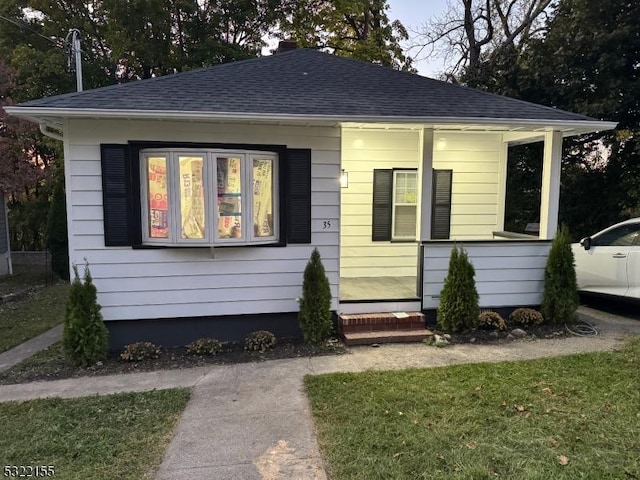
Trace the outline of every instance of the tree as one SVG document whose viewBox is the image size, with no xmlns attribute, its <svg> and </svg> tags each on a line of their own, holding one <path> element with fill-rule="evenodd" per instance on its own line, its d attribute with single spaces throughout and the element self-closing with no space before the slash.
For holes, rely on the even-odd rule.
<svg viewBox="0 0 640 480">
<path fill-rule="evenodd" d="M 304 271 L 302 296 L 300 300 L 300 308 L 298 317 L 305 343 L 318 343 L 328 337 L 332 330 L 331 313 L 331 295 L 329 283 L 321 259 L 318 249 L 314 248 L 309 261 Z"/>
<path fill-rule="evenodd" d="M 64 177 L 60 175 L 54 181 L 53 191 L 47 218 L 47 246 L 51 254 L 51 262 L 52 270 L 62 279 L 69 280 L 70 276 L 69 267 L 68 237 L 67 228 Z"/>
<path fill-rule="evenodd" d="M 475 271 L 465 250 L 461 247 L 454 245 L 451 252 L 448 270 L 440 296 L 439 305 L 437 311 L 437 320 L 440 327 L 446 331 L 457 332 L 473 328 L 477 325 L 480 312 L 479 305 L 479 298 L 474 279 Z"/>
<path fill-rule="evenodd" d="M 553 241 L 546 265 L 544 277 L 544 289 L 541 312 L 546 322 L 555 324 L 574 323 L 576 319 L 576 313 L 579 303 L 574 258 L 570 243 L 571 239 L 566 225 L 562 225 Z"/>
<path fill-rule="evenodd" d="M 97 291 L 92 281 L 88 263 L 85 263 L 83 281 L 80 280 L 77 265 L 73 266 L 74 275 L 66 308 L 63 338 L 63 345 L 65 353 L 75 364 L 84 367 L 90 366 L 106 358 L 108 347 L 108 331 L 103 321 L 101 313 L 101 307 L 97 302 Z"/>
<path fill-rule="evenodd" d="M 337 55 L 344 56 L 379 64 L 401 70 L 411 70 L 411 59 L 406 56 L 400 43 L 408 38 L 407 31 L 398 20 L 390 21 L 387 14 L 388 4 L 386 0 L 299 0 L 288 22 L 283 23 L 282 28 L 283 33 L 288 35 L 302 47 L 326 49 Z"/>
<path fill-rule="evenodd" d="M 551 0 L 457 0 L 450 4 L 448 9 L 439 17 L 433 19 L 424 24 L 412 49 L 421 53 L 426 51 L 427 56 L 438 55 L 444 57 L 451 65 L 445 74 L 450 81 L 463 83 L 475 87 L 486 84 L 491 77 L 499 77 L 525 49 L 528 41 L 540 33 L 542 19 L 546 10 L 551 5 Z"/>
</svg>

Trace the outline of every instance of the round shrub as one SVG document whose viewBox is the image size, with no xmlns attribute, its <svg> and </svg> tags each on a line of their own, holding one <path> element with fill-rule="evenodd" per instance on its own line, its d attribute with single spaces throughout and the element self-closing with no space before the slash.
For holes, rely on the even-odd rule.
<svg viewBox="0 0 640 480">
<path fill-rule="evenodd" d="M 540 312 L 530 308 L 518 308 L 511 313 L 509 317 L 510 322 L 518 325 L 527 327 L 536 326 L 542 324 L 544 320 L 543 316 Z"/>
<path fill-rule="evenodd" d="M 485 311 L 480 314 L 478 318 L 478 328 L 482 329 L 491 330 L 506 330 L 507 326 L 505 321 L 503 317 L 498 313 L 493 311 Z"/>
<path fill-rule="evenodd" d="M 276 342 L 276 338 L 274 334 L 268 331 L 263 330 L 253 332 L 246 337 L 245 342 L 245 350 L 250 351 L 257 351 L 263 353 L 270 349 L 274 346 Z"/>
<path fill-rule="evenodd" d="M 221 342 L 214 338 L 199 338 L 187 345 L 187 354 L 199 356 L 214 356 L 219 353 L 223 350 L 223 346 Z"/>
<path fill-rule="evenodd" d="M 120 358 L 125 361 L 133 362 L 137 362 L 149 359 L 154 359 L 159 358 L 161 352 L 159 347 L 150 342 L 138 342 L 126 345 L 123 351 L 120 355 Z"/>
</svg>

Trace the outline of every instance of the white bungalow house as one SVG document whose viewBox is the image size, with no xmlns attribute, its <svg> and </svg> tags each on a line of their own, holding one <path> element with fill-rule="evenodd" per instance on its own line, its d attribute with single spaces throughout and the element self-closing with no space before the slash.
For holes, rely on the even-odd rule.
<svg viewBox="0 0 640 480">
<path fill-rule="evenodd" d="M 464 244 L 474 264 L 482 308 L 508 308 L 540 304 L 544 263 L 557 226 L 562 140 L 567 136 L 614 128 L 615 124 L 307 49 L 297 50 L 163 77 L 41 99 L 6 108 L 9 113 L 33 121 L 64 142 L 70 262 L 89 262 L 114 347 L 135 340 L 152 340 L 164 345 L 181 344 L 203 335 L 236 340 L 261 327 L 283 336 L 295 335 L 303 271 L 313 248 L 319 247 L 332 289 L 332 308 L 339 314 L 379 312 L 424 311 L 432 321 L 454 241 Z M 507 149 L 511 144 L 544 141 L 544 165 L 539 236 L 519 238 L 504 231 Z"/>
</svg>

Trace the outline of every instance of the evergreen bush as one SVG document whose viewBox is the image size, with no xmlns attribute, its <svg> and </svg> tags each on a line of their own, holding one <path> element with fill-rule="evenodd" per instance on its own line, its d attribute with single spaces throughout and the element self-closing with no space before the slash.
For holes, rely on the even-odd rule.
<svg viewBox="0 0 640 480">
<path fill-rule="evenodd" d="M 69 264 L 67 226 L 64 181 L 64 176 L 60 178 L 56 179 L 54 184 L 52 197 L 47 217 L 47 247 L 51 253 L 51 262 L 52 270 L 61 278 L 65 280 L 70 280 Z"/>
<path fill-rule="evenodd" d="M 305 342 L 308 343 L 319 343 L 328 337 L 332 331 L 331 312 L 331 293 L 328 279 L 317 248 L 314 248 L 309 261 L 304 272 L 302 297 L 300 300 L 300 308 L 298 318 Z"/>
<path fill-rule="evenodd" d="M 545 268 L 544 281 L 544 290 L 541 311 L 545 321 L 553 324 L 574 323 L 577 318 L 576 313 L 579 303 L 574 259 L 569 232 L 566 225 L 562 225 L 554 238 Z"/>
<path fill-rule="evenodd" d="M 448 272 L 440 297 L 439 305 L 437 311 L 437 320 L 440 327 L 446 331 L 457 332 L 473 328 L 477 326 L 480 311 L 479 306 L 479 298 L 474 279 L 475 271 L 473 266 L 469 260 L 466 251 L 455 244 L 451 252 Z"/>
<path fill-rule="evenodd" d="M 93 285 L 88 263 L 85 263 L 83 282 L 80 279 L 77 266 L 73 265 L 74 277 L 71 285 L 69 297 L 66 307 L 63 340 L 63 346 L 65 353 L 69 359 L 79 366 L 84 367 L 93 365 L 97 362 L 105 359 L 108 351 L 108 332 L 100 313 L 101 307 L 97 302 L 97 291 L 95 286 Z"/>
</svg>

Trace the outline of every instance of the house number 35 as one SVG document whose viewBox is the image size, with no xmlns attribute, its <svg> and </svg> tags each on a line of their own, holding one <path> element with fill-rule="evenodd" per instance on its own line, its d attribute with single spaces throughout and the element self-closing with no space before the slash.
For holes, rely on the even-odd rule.
<svg viewBox="0 0 640 480">
<path fill-rule="evenodd" d="M 330 229 L 331 227 L 331 222 L 330 220 L 326 220 L 324 221 L 323 222 L 323 229 Z"/>
</svg>

